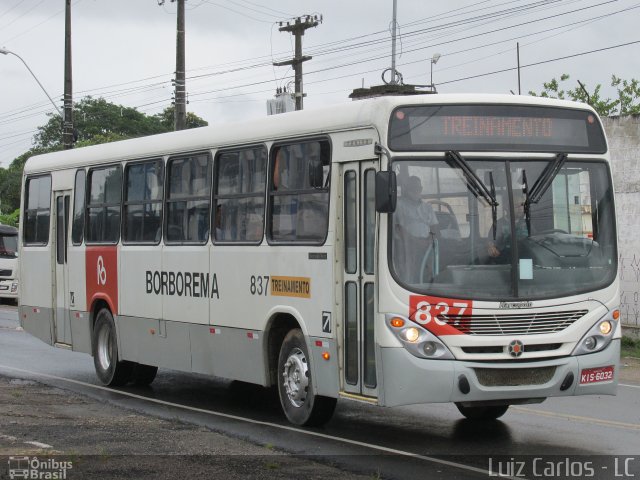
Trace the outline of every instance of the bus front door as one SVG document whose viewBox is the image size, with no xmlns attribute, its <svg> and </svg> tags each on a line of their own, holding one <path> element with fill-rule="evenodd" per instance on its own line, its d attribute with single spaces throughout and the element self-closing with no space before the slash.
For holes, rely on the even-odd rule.
<svg viewBox="0 0 640 480">
<path fill-rule="evenodd" d="M 55 303 L 54 307 L 55 343 L 64 346 L 70 346 L 72 342 L 70 323 L 69 273 L 67 261 L 69 234 L 70 202 L 70 191 L 55 191 L 54 195 L 56 219 L 55 224 L 54 245 L 56 261 L 55 262 L 55 288 L 54 299 Z"/>
<path fill-rule="evenodd" d="M 342 180 L 344 263 L 342 342 L 343 346 L 343 388 L 344 392 L 369 397 L 377 397 L 377 386 L 374 321 L 375 315 L 375 250 L 376 244 L 375 177 L 378 161 L 364 161 L 343 164 Z"/>
</svg>

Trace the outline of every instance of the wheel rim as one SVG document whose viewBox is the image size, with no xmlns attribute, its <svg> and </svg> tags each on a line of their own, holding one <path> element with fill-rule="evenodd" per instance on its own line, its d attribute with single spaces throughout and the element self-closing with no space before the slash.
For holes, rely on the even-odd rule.
<svg viewBox="0 0 640 480">
<path fill-rule="evenodd" d="M 109 370 L 112 362 L 112 352 L 111 331 L 107 326 L 103 326 L 100 330 L 98 337 L 97 348 L 98 359 L 100 364 L 101 368 L 105 371 Z"/>
<path fill-rule="evenodd" d="M 296 407 L 301 407 L 306 401 L 309 383 L 308 370 L 308 365 L 305 354 L 299 349 L 295 348 L 291 352 L 284 365 L 283 372 L 283 383 L 286 394 L 290 402 Z"/>
</svg>

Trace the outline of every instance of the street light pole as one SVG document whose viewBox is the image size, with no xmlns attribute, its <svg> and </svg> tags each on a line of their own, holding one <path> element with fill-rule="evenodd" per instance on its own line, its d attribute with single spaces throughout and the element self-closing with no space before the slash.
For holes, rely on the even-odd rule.
<svg viewBox="0 0 640 480">
<path fill-rule="evenodd" d="M 39 80 L 22 57 L 14 52 L 11 51 L 4 48 L 0 48 L 0 54 L 6 55 L 10 54 L 15 56 L 22 61 L 22 62 L 31 74 L 45 94 L 51 102 L 54 107 L 59 115 L 63 117 L 61 110 L 60 110 Z"/>
</svg>

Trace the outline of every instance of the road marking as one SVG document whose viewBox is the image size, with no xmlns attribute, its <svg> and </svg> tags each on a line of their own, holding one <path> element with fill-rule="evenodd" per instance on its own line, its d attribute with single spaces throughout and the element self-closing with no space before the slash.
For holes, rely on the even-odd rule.
<svg viewBox="0 0 640 480">
<path fill-rule="evenodd" d="M 294 432 L 301 434 L 367 448 L 373 450 L 421 460 L 429 462 L 485 475 L 516 480 L 516 477 L 512 477 L 487 470 L 455 462 L 378 445 L 302 429 L 296 427 L 261 421 L 239 416 L 175 403 L 151 398 L 102 386 L 57 376 L 8 366 L 0 364 L 0 369 L 10 370 L 34 376 L 57 380 L 100 390 L 161 405 L 172 407 L 243 422 Z"/>
<path fill-rule="evenodd" d="M 636 389 L 640 388 L 640 385 L 621 384 L 618 384 L 618 386 L 620 386 L 632 388 L 636 388 Z"/>
<path fill-rule="evenodd" d="M 604 426 L 608 426 L 632 430 L 640 430 L 640 424 L 631 424 L 623 422 L 599 419 L 598 418 L 551 412 L 529 408 L 512 406 L 511 408 L 516 411 L 553 418 L 559 418 L 569 420 L 574 420 L 584 422 L 590 424 L 595 424 Z"/>
<path fill-rule="evenodd" d="M 0 330 L 20 331 L 24 331 L 22 327 L 18 326 L 15 327 L 11 326 L 4 326 L 0 325 Z"/>
<path fill-rule="evenodd" d="M 23 443 L 38 447 L 44 449 L 51 449 L 54 447 L 53 446 L 43 443 L 35 441 L 25 441 Z"/>
</svg>

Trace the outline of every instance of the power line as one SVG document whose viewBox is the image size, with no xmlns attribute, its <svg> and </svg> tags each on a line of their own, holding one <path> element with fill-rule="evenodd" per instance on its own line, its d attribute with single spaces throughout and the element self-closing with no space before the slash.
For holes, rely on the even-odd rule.
<svg viewBox="0 0 640 480">
<path fill-rule="evenodd" d="M 526 68 L 568 59 L 618 48 L 640 43 L 640 39 L 636 41 L 633 41 L 608 47 L 582 52 L 575 54 L 550 59 L 523 65 L 519 68 Z M 471 76 L 456 79 L 443 82 L 439 82 L 439 85 L 443 85 L 492 75 L 516 70 L 518 67 L 513 67 Z"/>
</svg>

